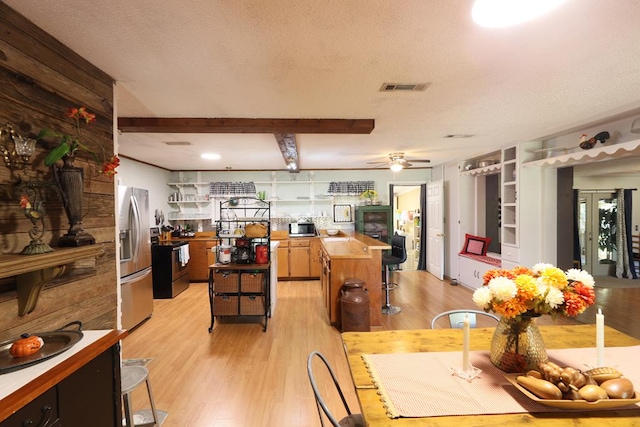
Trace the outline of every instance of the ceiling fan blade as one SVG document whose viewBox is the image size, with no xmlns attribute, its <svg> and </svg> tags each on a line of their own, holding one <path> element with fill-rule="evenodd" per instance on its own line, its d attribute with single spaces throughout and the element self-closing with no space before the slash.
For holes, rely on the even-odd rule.
<svg viewBox="0 0 640 427">
<path fill-rule="evenodd" d="M 411 162 L 419 162 L 430 163 L 430 160 L 428 159 L 410 159 Z"/>
<path fill-rule="evenodd" d="M 390 162 L 387 161 L 379 161 L 375 162 L 366 162 L 366 164 L 386 164 Z"/>
</svg>

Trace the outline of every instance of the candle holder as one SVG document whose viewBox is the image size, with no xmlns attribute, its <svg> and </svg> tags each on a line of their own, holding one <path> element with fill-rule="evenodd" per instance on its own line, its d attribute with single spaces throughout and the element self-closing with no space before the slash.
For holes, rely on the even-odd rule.
<svg viewBox="0 0 640 427">
<path fill-rule="evenodd" d="M 458 377 L 466 380 L 470 382 L 474 379 L 479 376 L 482 370 L 473 366 L 470 363 L 467 368 L 453 368 L 453 374 Z"/>
</svg>

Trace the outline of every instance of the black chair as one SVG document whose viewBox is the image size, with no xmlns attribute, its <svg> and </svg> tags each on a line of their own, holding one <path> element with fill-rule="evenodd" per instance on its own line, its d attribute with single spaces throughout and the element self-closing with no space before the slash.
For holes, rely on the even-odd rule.
<svg viewBox="0 0 640 427">
<path fill-rule="evenodd" d="M 385 303 L 382 308 L 382 314 L 396 314 L 401 312 L 401 308 L 390 304 L 390 291 L 398 287 L 397 283 L 389 283 L 389 272 L 391 266 L 398 266 L 406 261 L 407 257 L 406 244 L 406 237 L 400 235 L 394 234 L 391 239 L 391 248 L 390 253 L 384 253 L 382 256 L 382 263 L 384 267 L 384 280 L 382 286 L 382 288 L 385 293 Z"/>
<path fill-rule="evenodd" d="M 308 355 L 307 366 L 308 376 L 313 390 L 320 420 L 322 426 L 324 426 L 324 422 L 323 411 L 333 427 L 365 427 L 364 421 L 360 413 L 353 414 L 348 405 L 333 370 L 324 355 L 317 351 L 313 351 Z M 314 357 L 318 357 L 324 364 L 332 378 L 333 382 L 346 410 L 347 416 L 338 421 L 330 411 L 321 395 L 313 373 L 313 361 Z"/>
</svg>

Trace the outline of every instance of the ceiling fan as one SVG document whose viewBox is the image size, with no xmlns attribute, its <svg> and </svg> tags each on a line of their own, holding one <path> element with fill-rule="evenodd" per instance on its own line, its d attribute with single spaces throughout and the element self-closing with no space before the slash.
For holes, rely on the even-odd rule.
<svg viewBox="0 0 640 427">
<path fill-rule="evenodd" d="M 413 166 L 410 162 L 421 163 L 428 163 L 431 161 L 427 159 L 413 159 L 409 160 L 405 159 L 403 152 L 394 152 L 389 154 L 389 161 L 375 162 L 366 162 L 369 164 L 376 164 L 380 167 L 386 165 L 394 172 L 398 172 L 405 168 Z"/>
</svg>

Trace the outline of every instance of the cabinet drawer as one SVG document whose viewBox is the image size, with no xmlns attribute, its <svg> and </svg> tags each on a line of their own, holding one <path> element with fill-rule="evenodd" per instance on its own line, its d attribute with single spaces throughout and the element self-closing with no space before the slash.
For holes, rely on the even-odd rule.
<svg viewBox="0 0 640 427">
<path fill-rule="evenodd" d="M 264 315 L 265 313 L 264 297 L 259 295 L 255 296 L 240 296 L 240 315 Z"/>
<path fill-rule="evenodd" d="M 242 293 L 259 293 L 263 292 L 263 287 L 264 273 L 242 273 L 240 276 L 240 289 Z"/>
<path fill-rule="evenodd" d="M 215 316 L 238 316 L 238 296 L 230 295 L 214 295 L 213 311 Z"/>
<path fill-rule="evenodd" d="M 308 239 L 293 239 L 289 240 L 289 246 L 294 247 L 308 247 L 310 244 L 310 240 Z"/>
<path fill-rule="evenodd" d="M 15 427 L 32 426 L 54 425 L 59 416 L 58 411 L 58 400 L 57 389 L 53 387 L 36 398 L 16 413 L 4 421 L 0 423 L 0 427 Z"/>
<path fill-rule="evenodd" d="M 519 259 L 519 249 L 516 247 L 504 245 L 502 245 L 501 252 L 501 256 L 502 260 L 512 261 L 517 263 Z"/>
<path fill-rule="evenodd" d="M 214 291 L 217 293 L 237 293 L 239 290 L 239 281 L 238 273 L 233 273 L 224 271 L 222 272 L 214 272 Z"/>
</svg>

